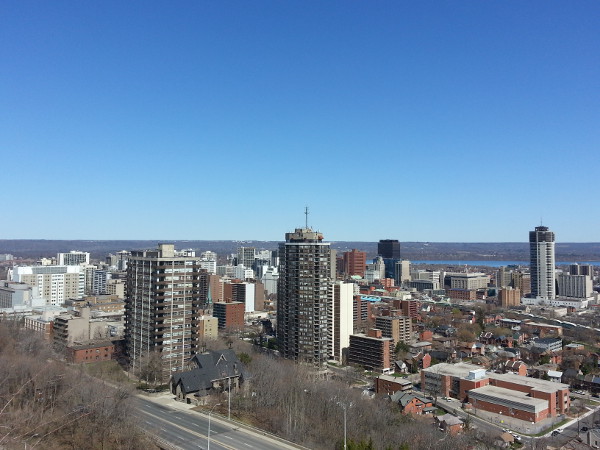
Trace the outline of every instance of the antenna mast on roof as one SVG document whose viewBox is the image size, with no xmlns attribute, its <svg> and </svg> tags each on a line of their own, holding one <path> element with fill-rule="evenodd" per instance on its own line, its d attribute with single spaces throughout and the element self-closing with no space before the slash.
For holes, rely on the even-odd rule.
<svg viewBox="0 0 600 450">
<path fill-rule="evenodd" d="M 305 228 L 308 228 L 308 217 L 309 211 L 308 206 L 305 206 Z"/>
</svg>

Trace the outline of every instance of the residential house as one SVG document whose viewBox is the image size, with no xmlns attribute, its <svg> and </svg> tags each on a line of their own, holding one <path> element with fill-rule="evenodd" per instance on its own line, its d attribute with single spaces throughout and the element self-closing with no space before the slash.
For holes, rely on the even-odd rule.
<svg viewBox="0 0 600 450">
<path fill-rule="evenodd" d="M 232 390 L 239 390 L 245 382 L 249 379 L 249 375 L 244 366 L 237 357 L 234 350 L 228 350 L 211 351 L 195 354 L 186 365 L 187 371 L 175 373 L 171 378 L 170 385 L 172 394 L 176 395 L 177 399 L 189 403 L 194 399 L 198 402 L 203 402 L 204 398 L 210 394 Z"/>
<path fill-rule="evenodd" d="M 450 414 L 446 414 L 435 417 L 436 422 L 442 431 L 444 431 L 452 435 L 456 435 L 462 431 L 464 426 L 463 421 L 457 417 Z"/>
<path fill-rule="evenodd" d="M 528 368 L 526 364 L 522 361 L 514 360 L 510 360 L 505 362 L 504 368 L 506 373 L 511 373 L 522 376 L 526 376 Z"/>
<path fill-rule="evenodd" d="M 390 396 L 391 400 L 399 405 L 403 414 L 424 414 L 431 413 L 437 409 L 433 406 L 433 401 L 421 395 L 399 391 Z"/>
</svg>

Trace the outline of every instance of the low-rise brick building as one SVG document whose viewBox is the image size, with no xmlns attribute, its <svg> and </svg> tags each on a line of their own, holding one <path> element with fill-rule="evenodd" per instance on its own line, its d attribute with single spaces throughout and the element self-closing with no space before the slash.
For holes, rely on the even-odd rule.
<svg viewBox="0 0 600 450">
<path fill-rule="evenodd" d="M 241 330 L 244 326 L 244 317 L 245 307 L 244 303 L 238 302 L 217 302 L 213 304 L 213 316 L 218 319 L 218 329 L 230 329 Z"/>
<path fill-rule="evenodd" d="M 423 391 L 436 393 L 436 395 L 453 397 L 465 402 L 470 402 L 474 408 L 496 413 L 526 421 L 537 422 L 548 417 L 555 417 L 565 413 L 570 408 L 569 386 L 565 384 L 547 381 L 509 373 L 504 374 L 490 373 L 475 365 L 465 363 L 453 364 L 442 363 L 421 371 L 421 383 Z"/>
<path fill-rule="evenodd" d="M 385 373 L 390 371 L 392 366 L 393 340 L 382 336 L 381 330 L 375 329 L 370 329 L 368 335 L 360 334 L 350 335 L 350 344 L 348 354 L 348 363 L 358 365 L 367 369 Z"/>
<path fill-rule="evenodd" d="M 107 361 L 113 359 L 115 352 L 115 345 L 109 341 L 100 342 L 83 345 L 77 345 L 77 344 L 67 347 L 66 352 L 67 360 L 72 363 L 78 364 L 79 363 L 89 363 L 103 361 Z"/>
<path fill-rule="evenodd" d="M 411 391 L 413 386 L 412 382 L 405 378 L 401 377 L 396 377 L 389 375 L 382 375 L 375 378 L 375 392 L 378 394 L 386 394 L 390 395 L 398 392 L 402 392 Z"/>
</svg>

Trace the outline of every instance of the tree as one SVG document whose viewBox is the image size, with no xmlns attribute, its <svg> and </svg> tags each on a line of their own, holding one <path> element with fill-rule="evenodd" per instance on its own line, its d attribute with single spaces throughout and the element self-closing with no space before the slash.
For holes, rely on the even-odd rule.
<svg viewBox="0 0 600 450">
<path fill-rule="evenodd" d="M 403 342 L 404 341 L 400 341 L 396 344 L 395 349 L 395 353 L 403 352 L 407 352 L 411 349 L 410 348 L 407 343 Z"/>
<path fill-rule="evenodd" d="M 161 356 L 159 352 L 152 351 L 138 358 L 135 365 L 134 364 L 135 370 L 134 375 L 142 381 L 154 386 L 161 383 L 163 379 L 163 365 Z"/>
<path fill-rule="evenodd" d="M 249 354 L 245 352 L 242 352 L 237 355 L 239 360 L 245 365 L 251 364 L 252 358 Z"/>
</svg>

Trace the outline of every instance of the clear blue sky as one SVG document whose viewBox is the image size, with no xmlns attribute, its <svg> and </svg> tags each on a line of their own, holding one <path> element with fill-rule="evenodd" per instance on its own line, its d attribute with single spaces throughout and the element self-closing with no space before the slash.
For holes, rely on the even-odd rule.
<svg viewBox="0 0 600 450">
<path fill-rule="evenodd" d="M 303 207 L 310 205 L 309 224 L 323 232 L 327 240 L 475 241 L 527 241 L 527 232 L 543 220 L 563 242 L 600 241 L 600 2 L 594 1 L 296 1 L 43 1 L 5 0 L 0 3 L 0 171 L 3 198 L 0 238 L 93 239 L 236 239 L 283 240 L 284 233 L 304 223 Z"/>
</svg>

